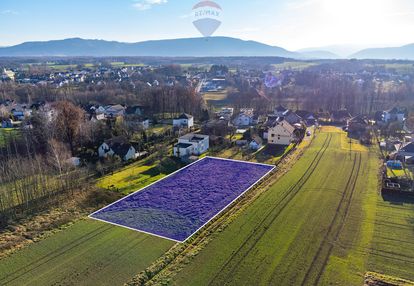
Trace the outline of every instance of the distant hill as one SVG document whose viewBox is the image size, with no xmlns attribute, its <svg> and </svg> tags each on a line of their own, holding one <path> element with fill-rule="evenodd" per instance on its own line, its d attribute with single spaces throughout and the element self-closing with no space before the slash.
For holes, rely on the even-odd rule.
<svg viewBox="0 0 414 286">
<path fill-rule="evenodd" d="M 414 44 L 410 44 L 400 47 L 378 48 L 365 49 L 358 52 L 350 56 L 351 58 L 364 59 L 393 59 L 410 60 L 414 60 Z"/>
<path fill-rule="evenodd" d="M 304 54 L 311 52 L 316 52 L 325 51 L 329 53 L 333 54 L 339 58 L 346 58 L 350 55 L 355 53 L 363 49 L 369 47 L 357 45 L 349 45 L 343 44 L 345 45 L 328 45 L 330 46 L 313 47 L 305 48 L 295 51 Z"/>
<path fill-rule="evenodd" d="M 329 51 L 319 50 L 315 50 L 313 51 L 301 51 L 300 53 L 304 58 L 311 59 L 340 59 L 341 57 Z"/>
<path fill-rule="evenodd" d="M 148 56 L 171 57 L 213 57 L 236 56 L 273 56 L 291 58 L 301 58 L 300 54 L 288 51 L 282 48 L 268 45 L 253 41 L 245 41 L 238 39 L 226 37 L 212 37 L 208 38 L 194 38 L 165 40 L 149 41 L 134 43 L 125 43 L 112 41 L 98 40 L 89 40 L 77 38 L 39 42 L 28 42 L 14 46 L 0 48 L 0 56 L 5 56 L 9 57 L 14 56 L 93 56 L 99 57 L 112 56 Z"/>
</svg>

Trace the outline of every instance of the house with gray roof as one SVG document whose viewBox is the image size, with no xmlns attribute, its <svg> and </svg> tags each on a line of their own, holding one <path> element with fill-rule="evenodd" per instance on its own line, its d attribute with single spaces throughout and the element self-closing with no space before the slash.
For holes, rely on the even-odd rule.
<svg viewBox="0 0 414 286">
<path fill-rule="evenodd" d="M 180 158 L 184 159 L 194 155 L 198 156 L 208 151 L 209 147 L 209 136 L 207 135 L 195 134 L 191 133 L 183 136 L 178 139 L 178 143 L 174 147 L 174 156 Z"/>
</svg>

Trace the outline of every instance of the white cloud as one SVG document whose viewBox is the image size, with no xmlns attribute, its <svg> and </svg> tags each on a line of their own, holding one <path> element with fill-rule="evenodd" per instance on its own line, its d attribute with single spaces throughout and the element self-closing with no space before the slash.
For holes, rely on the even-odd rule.
<svg viewBox="0 0 414 286">
<path fill-rule="evenodd" d="M 4 11 L 0 11 L 0 14 L 5 15 L 16 15 L 20 14 L 16 11 L 12 10 L 2 10 Z"/>
<path fill-rule="evenodd" d="M 157 5 L 165 4 L 169 1 L 167 0 L 138 0 L 140 1 L 136 1 L 133 5 L 134 8 L 141 11 L 147 10 L 152 8 L 152 6 Z"/>
</svg>

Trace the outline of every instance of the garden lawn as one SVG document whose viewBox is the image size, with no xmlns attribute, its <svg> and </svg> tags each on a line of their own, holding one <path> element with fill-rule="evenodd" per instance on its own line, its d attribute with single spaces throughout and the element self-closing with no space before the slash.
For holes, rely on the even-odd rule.
<svg viewBox="0 0 414 286">
<path fill-rule="evenodd" d="M 97 181 L 97 186 L 104 189 L 109 189 L 116 190 L 124 194 L 128 194 L 132 192 L 136 191 L 164 177 L 165 174 L 160 173 L 158 169 L 156 164 L 152 164 L 145 165 L 143 161 L 138 161 L 118 171 L 113 174 L 105 176 L 101 178 Z"/>
</svg>

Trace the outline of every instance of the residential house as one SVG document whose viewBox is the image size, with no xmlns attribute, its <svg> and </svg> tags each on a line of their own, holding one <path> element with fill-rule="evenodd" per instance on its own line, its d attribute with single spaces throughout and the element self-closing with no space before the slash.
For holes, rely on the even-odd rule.
<svg viewBox="0 0 414 286">
<path fill-rule="evenodd" d="M 395 108 L 385 111 L 383 111 L 382 116 L 382 121 L 386 123 L 389 123 L 395 121 L 401 122 L 401 123 L 405 121 L 407 113 L 407 110 L 400 108 L 395 107 Z"/>
<path fill-rule="evenodd" d="M 25 105 L 18 104 L 14 106 L 13 107 L 11 110 L 11 114 L 16 121 L 21 121 L 25 119 L 26 118 L 31 116 L 32 110 Z"/>
<path fill-rule="evenodd" d="M 143 116 L 144 114 L 144 107 L 142 106 L 133 106 L 131 107 L 127 107 L 125 111 L 125 115 L 128 116 Z"/>
<path fill-rule="evenodd" d="M 348 121 L 348 120 L 352 118 L 351 114 L 345 109 L 341 110 L 331 112 L 330 117 L 330 119 L 331 123 L 336 124 L 346 125 Z"/>
<path fill-rule="evenodd" d="M 291 124 L 291 125 L 300 124 L 303 122 L 302 118 L 294 112 L 290 110 L 288 110 L 283 114 L 282 118 Z"/>
<path fill-rule="evenodd" d="M 4 69 L 2 73 L 1 79 L 4 81 L 11 81 L 9 80 L 14 81 L 15 79 L 15 74 L 12 70 L 8 70 Z"/>
<path fill-rule="evenodd" d="M 131 117 L 127 117 L 125 120 L 125 124 L 130 127 L 134 129 L 141 129 L 146 130 L 150 127 L 150 123 L 149 119 L 144 117 L 138 116 L 132 118 Z"/>
<path fill-rule="evenodd" d="M 177 128 L 187 128 L 189 129 L 193 127 L 194 125 L 194 117 L 191 115 L 184 113 L 177 118 L 173 119 L 173 126 Z"/>
<path fill-rule="evenodd" d="M 136 151 L 134 147 L 123 137 L 117 137 L 106 141 L 99 147 L 98 151 L 99 157 L 104 158 L 116 156 L 120 157 L 122 160 L 127 161 L 135 158 Z"/>
<path fill-rule="evenodd" d="M 360 115 L 359 116 L 351 117 L 353 118 L 349 119 L 347 124 L 348 134 L 351 135 L 359 137 L 366 133 L 366 132 L 368 125 L 368 120 L 364 117 Z"/>
<path fill-rule="evenodd" d="M 395 160 L 399 160 L 403 162 L 405 162 L 408 160 L 412 161 L 412 160 L 414 157 L 414 142 L 409 142 L 411 143 L 407 143 L 400 148 L 399 149 L 397 152 L 392 155 L 392 156 Z"/>
<path fill-rule="evenodd" d="M 229 121 L 228 121 L 224 119 L 217 120 L 219 119 L 213 119 L 203 124 L 202 129 L 203 134 L 213 135 L 215 136 L 224 137 L 228 134 L 231 129 L 229 126 Z"/>
<path fill-rule="evenodd" d="M 125 107 L 119 104 L 115 105 L 110 105 L 106 107 L 104 112 L 106 117 L 111 118 L 124 117 L 125 113 Z"/>
<path fill-rule="evenodd" d="M 281 105 L 279 105 L 279 106 L 275 108 L 274 112 L 274 116 L 275 115 L 278 117 L 283 117 L 285 112 L 286 112 L 289 110 L 287 109 Z"/>
<path fill-rule="evenodd" d="M 249 148 L 256 151 L 260 149 L 261 147 L 262 149 L 263 143 L 263 139 L 256 135 L 254 136 L 253 136 L 252 140 L 249 144 Z"/>
<path fill-rule="evenodd" d="M 1 122 L 1 128 L 12 128 L 13 126 L 13 121 L 10 119 L 3 119 Z"/>
<path fill-rule="evenodd" d="M 315 114 L 311 112 L 303 110 L 297 110 L 295 113 L 300 117 L 301 117 L 307 126 L 312 126 L 316 124 L 317 119 Z"/>
<path fill-rule="evenodd" d="M 137 127 L 145 130 L 149 128 L 150 124 L 150 123 L 149 119 L 143 116 L 144 112 L 144 111 L 143 107 L 139 106 L 135 106 L 133 107 L 129 107 L 126 109 L 125 116 L 125 122 L 128 126 L 133 127 Z"/>
<path fill-rule="evenodd" d="M 178 139 L 178 143 L 174 147 L 174 156 L 184 159 L 188 158 L 194 155 L 198 156 L 208 151 L 209 147 L 209 136 L 207 135 L 195 134 L 191 133 L 181 137 Z"/>
<path fill-rule="evenodd" d="M 244 127 L 248 126 L 253 125 L 255 121 L 254 111 L 255 110 L 250 108 L 240 109 L 240 114 L 233 120 L 233 124 L 236 126 L 240 127 Z"/>
<path fill-rule="evenodd" d="M 103 113 L 96 113 L 91 115 L 90 116 L 90 121 L 95 122 L 101 121 L 106 119 L 105 116 L 105 114 Z"/>
<path fill-rule="evenodd" d="M 234 112 L 234 108 L 224 107 L 217 113 L 217 115 L 220 119 L 229 120 L 233 117 Z"/>
<path fill-rule="evenodd" d="M 284 121 L 274 123 L 274 126 L 270 127 L 268 131 L 267 132 L 267 139 L 269 144 L 278 145 L 290 145 L 295 139 L 295 127 L 285 120 L 282 120 Z"/>
</svg>

